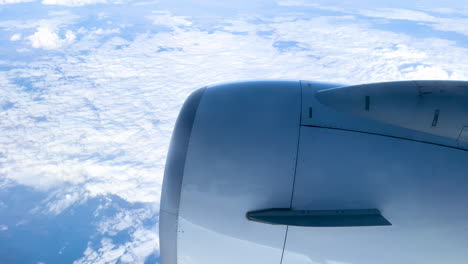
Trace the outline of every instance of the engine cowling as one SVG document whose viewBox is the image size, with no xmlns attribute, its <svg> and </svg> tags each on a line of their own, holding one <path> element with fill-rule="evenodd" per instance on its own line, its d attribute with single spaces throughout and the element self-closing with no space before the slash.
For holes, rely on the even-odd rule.
<svg viewBox="0 0 468 264">
<path fill-rule="evenodd" d="M 216 85 L 197 90 L 186 100 L 176 123 L 167 160 L 161 200 L 160 223 L 160 246 L 162 263 L 280 263 L 284 256 L 283 263 L 327 263 L 318 252 L 326 252 L 313 240 L 314 236 L 321 237 L 331 230 L 329 241 L 340 240 L 338 227 L 301 227 L 287 228 L 293 225 L 289 220 L 262 222 L 246 216 L 250 212 L 267 209 L 282 209 L 277 211 L 289 217 L 302 213 L 302 220 L 296 223 L 311 223 L 307 217 L 345 211 L 346 216 L 369 212 L 387 218 L 394 226 L 347 226 L 342 215 L 333 215 L 348 236 L 353 230 L 349 244 L 340 247 L 353 248 L 363 241 L 361 235 L 376 227 L 377 236 L 395 229 L 395 240 L 406 237 L 405 228 L 419 223 L 413 217 L 424 217 L 425 201 L 444 211 L 444 216 L 431 215 L 436 223 L 447 221 L 459 226 L 463 231 L 466 226 L 450 219 L 458 217 L 468 220 L 468 209 L 468 181 L 463 180 L 468 170 L 468 158 L 463 142 L 465 108 L 459 105 L 456 112 L 459 122 L 458 126 L 450 125 L 450 129 L 459 129 L 459 136 L 455 137 L 444 128 L 431 133 L 431 126 L 417 125 L 397 120 L 399 115 L 420 113 L 409 107 L 399 107 L 398 95 L 404 96 L 405 102 L 413 100 L 404 90 L 422 86 L 433 87 L 432 82 L 407 82 L 376 84 L 354 87 L 357 93 L 349 93 L 351 88 L 335 84 L 298 81 L 258 81 Z M 444 185 L 442 171 L 437 171 L 424 179 L 414 171 L 428 171 L 418 160 L 418 156 L 445 166 L 451 170 L 458 185 Z M 395 167 L 401 168 L 401 176 L 378 175 L 387 179 L 409 179 L 405 188 L 401 188 L 402 181 L 376 180 L 373 175 L 379 167 L 393 172 Z M 448 210 L 426 195 L 432 184 L 446 189 L 435 190 L 435 194 L 442 195 L 447 191 L 452 192 L 442 200 L 452 205 Z M 459 249 L 468 246 L 466 241 L 455 246 L 449 253 L 456 261 L 468 257 Z M 338 248 L 336 255 L 344 261 L 361 261 L 357 257 Z M 468 94 L 467 83 L 458 82 L 456 93 Z M 371 257 L 362 257 L 361 263 L 368 264 L 382 261 Z M 438 124 L 444 124 L 443 109 L 439 107 Z M 436 245 L 421 245 L 418 250 L 433 250 Z M 385 97 L 396 101 L 394 112 Z M 335 161 L 334 157 L 348 157 L 346 162 Z M 366 160 L 376 166 L 357 165 Z M 403 263 L 404 256 L 389 261 Z M 308 249 L 300 246 L 311 243 L 316 247 Z M 448 88 L 441 98 L 447 101 Z M 427 105 L 421 113 L 428 114 Z M 377 246 L 374 251 L 386 250 Z M 386 89 L 397 88 L 393 93 Z"/>
</svg>

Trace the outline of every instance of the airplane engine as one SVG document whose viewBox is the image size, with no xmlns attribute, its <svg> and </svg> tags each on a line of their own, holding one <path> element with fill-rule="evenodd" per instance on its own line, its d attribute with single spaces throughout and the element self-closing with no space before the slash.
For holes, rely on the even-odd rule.
<svg viewBox="0 0 468 264">
<path fill-rule="evenodd" d="M 160 210 L 160 251 L 162 264 L 191 263 L 257 263 L 324 263 L 358 263 L 362 264 L 385 263 L 464 263 L 468 261 L 468 127 L 468 82 L 454 81 L 408 81 L 346 86 L 336 84 L 301 81 L 252 81 L 209 86 L 193 92 L 181 109 L 173 134 L 166 164 Z"/>
</svg>

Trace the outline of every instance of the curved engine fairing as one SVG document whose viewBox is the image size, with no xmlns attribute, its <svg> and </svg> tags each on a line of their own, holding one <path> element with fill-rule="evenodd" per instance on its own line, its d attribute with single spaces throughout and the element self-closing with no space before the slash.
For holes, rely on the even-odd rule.
<svg viewBox="0 0 468 264">
<path fill-rule="evenodd" d="M 386 83 L 349 87 L 332 84 L 301 81 L 259 81 L 215 85 L 195 92 L 184 104 L 175 127 L 167 162 L 161 199 L 160 232 L 161 259 L 163 264 L 190 263 L 281 263 L 327 263 L 331 261 L 359 261 L 359 255 L 353 255 L 363 237 L 374 238 L 367 243 L 375 252 L 362 259 L 362 264 L 381 262 L 376 256 L 385 248 L 377 243 L 390 231 L 393 240 L 382 245 L 398 244 L 398 239 L 406 239 L 406 243 L 415 242 L 408 234 L 422 234 L 445 224 L 452 225 L 455 229 L 437 233 L 444 242 L 459 243 L 447 252 L 456 261 L 466 256 L 458 249 L 468 246 L 468 240 L 450 238 L 450 234 L 456 230 L 468 237 L 466 224 L 468 216 L 460 211 L 468 212 L 468 181 L 466 177 L 468 154 L 465 150 L 468 131 L 464 132 L 468 110 L 466 100 L 468 86 L 466 82 L 408 82 Z M 246 213 L 271 208 L 285 208 L 302 210 L 377 209 L 394 225 L 390 227 L 347 227 L 323 229 L 268 224 L 247 220 Z M 440 243 L 422 244 L 414 246 L 415 252 L 434 250 Z M 334 254 L 322 245 L 339 245 L 340 254 Z M 432 219 L 421 221 L 430 205 L 438 212 L 425 214 Z M 403 256 L 395 259 L 396 263 L 411 263 Z M 431 188 L 435 188 L 434 197 L 429 196 Z M 340 241 L 340 234 L 347 234 L 344 241 Z M 438 114 L 435 126 L 433 126 L 436 109 Z M 452 193 L 442 200 L 445 191 Z M 453 180 L 458 184 L 442 184 Z M 443 171 L 444 163 L 450 171 Z M 437 92 L 435 87 L 446 87 Z M 327 239 L 326 243 L 315 238 Z"/>
<path fill-rule="evenodd" d="M 378 83 L 341 87 L 318 91 L 314 96 L 321 104 L 336 110 L 343 114 L 352 116 L 355 118 L 364 119 L 366 124 L 370 124 L 370 119 L 382 124 L 387 124 L 401 128 L 408 129 L 406 133 L 400 134 L 387 128 L 387 131 L 376 128 L 364 128 L 356 124 L 349 128 L 360 131 L 374 131 L 388 135 L 424 141 L 448 146 L 468 149 L 468 82 L 458 81 L 404 81 L 398 82 Z M 332 119 L 338 125 L 344 125 L 341 119 Z M 311 124 L 320 122 L 316 117 Z"/>
</svg>

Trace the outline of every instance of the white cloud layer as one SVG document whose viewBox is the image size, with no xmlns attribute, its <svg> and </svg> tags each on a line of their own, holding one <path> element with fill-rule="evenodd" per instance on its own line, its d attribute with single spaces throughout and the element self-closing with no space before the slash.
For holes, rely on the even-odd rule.
<svg viewBox="0 0 468 264">
<path fill-rule="evenodd" d="M 49 57 L 0 74 L 3 103 L 9 107 L 1 113 L 4 139 L 0 143 L 5 152 L 4 165 L 6 177 L 20 183 L 46 191 L 68 183 L 78 186 L 82 191 L 79 197 L 73 194 L 76 190 L 63 191 L 50 207 L 51 212 L 58 213 L 81 197 L 94 197 L 98 195 L 114 194 L 132 202 L 158 202 L 166 154 L 172 128 L 180 106 L 187 95 L 194 89 L 212 83 L 251 79 L 303 79 L 353 84 L 367 82 L 412 79 L 466 79 L 468 70 L 467 50 L 449 41 L 438 39 L 419 39 L 404 35 L 368 28 L 366 24 L 357 22 L 351 16 L 292 19 L 274 18 L 269 23 L 257 24 L 241 20 L 230 20 L 222 30 L 210 32 L 196 28 L 153 34 L 140 33 L 131 41 L 116 37 L 109 39 L 95 48 L 90 40 L 100 35 L 94 30 L 85 31 L 82 39 L 77 40 L 71 32 L 60 38 L 58 34 L 46 28 L 41 28 L 29 38 L 35 48 L 56 49 L 73 42 L 68 51 L 88 49 L 88 54 L 62 57 Z M 189 18 L 174 17 L 167 20 L 167 24 L 176 27 L 190 24 Z M 19 77 L 32 81 L 25 86 L 14 81 Z M 257 31 L 272 31 L 270 36 L 259 36 Z M 245 32 L 245 34 L 234 34 L 230 32 Z"/>
<path fill-rule="evenodd" d="M 55 14 L 57 18 L 27 22 L 17 21 L 0 22 L 0 27 L 6 30 L 35 28 L 36 32 L 26 38 L 33 47 L 48 50 L 63 49 L 60 55 L 51 53 L 28 62 L 14 61 L 1 61 L 2 65 L 15 65 L 11 68 L 0 72 L 0 164 L 0 175 L 13 182 L 49 192 L 48 198 L 41 202 L 36 211 L 57 215 L 73 205 L 98 196 L 115 195 L 131 203 L 139 202 L 156 206 L 153 211 L 135 210 L 123 210 L 111 218 L 99 222 L 97 231 L 104 236 L 99 245 L 89 244 L 83 256 L 77 263 L 143 263 L 145 258 L 158 250 L 157 230 L 143 225 L 143 220 L 154 218 L 158 208 L 166 154 L 175 119 L 184 100 L 194 89 L 213 83 L 255 79 L 300 79 L 348 84 L 415 79 L 468 79 L 468 49 L 450 40 L 435 38 L 422 38 L 377 29 L 352 15 L 303 17 L 290 14 L 274 17 L 259 17 L 261 24 L 245 18 L 216 20 L 216 27 L 204 30 L 190 17 L 176 16 L 169 12 L 148 13 L 149 22 L 167 27 L 172 31 L 153 32 L 149 31 L 135 32 L 129 37 L 119 28 L 104 28 L 104 24 L 91 28 L 76 29 L 71 28 L 78 18 L 65 14 Z M 418 18 L 418 22 L 442 26 L 441 18 L 435 19 L 425 13 L 393 10 L 375 10 L 365 15 L 375 17 L 393 19 Z M 114 235 L 128 230 L 131 239 L 121 246 L 112 240 Z M 77 4 L 92 1 L 71 1 Z M 289 0 L 288 5 L 297 4 Z"/>
</svg>

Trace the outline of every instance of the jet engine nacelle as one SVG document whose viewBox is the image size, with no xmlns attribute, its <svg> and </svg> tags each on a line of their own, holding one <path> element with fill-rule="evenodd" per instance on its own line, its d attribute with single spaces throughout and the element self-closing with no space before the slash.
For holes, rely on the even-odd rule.
<svg viewBox="0 0 468 264">
<path fill-rule="evenodd" d="M 384 83 L 352 86 L 300 81 L 257 81 L 217 85 L 196 90 L 186 101 L 176 123 L 167 160 L 161 200 L 160 221 L 160 251 L 163 264 L 188 263 L 361 263 L 460 263 L 468 261 L 468 140 L 468 82 L 422 81 Z"/>
</svg>

